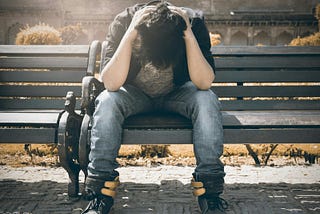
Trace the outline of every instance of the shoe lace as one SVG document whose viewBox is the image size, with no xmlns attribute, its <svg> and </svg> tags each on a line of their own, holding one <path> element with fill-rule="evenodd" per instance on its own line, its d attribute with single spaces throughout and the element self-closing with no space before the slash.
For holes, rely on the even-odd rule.
<svg viewBox="0 0 320 214">
<path fill-rule="evenodd" d="M 209 210 L 220 209 L 218 210 L 224 211 L 228 208 L 228 204 L 227 201 L 222 198 L 218 197 L 212 197 L 214 198 L 207 199 L 207 203 L 209 208 Z"/>
<path fill-rule="evenodd" d="M 81 214 L 84 214 L 91 210 L 93 210 L 98 211 L 101 201 L 97 198 L 95 198 L 91 200 L 88 205 L 85 209 Z"/>
</svg>

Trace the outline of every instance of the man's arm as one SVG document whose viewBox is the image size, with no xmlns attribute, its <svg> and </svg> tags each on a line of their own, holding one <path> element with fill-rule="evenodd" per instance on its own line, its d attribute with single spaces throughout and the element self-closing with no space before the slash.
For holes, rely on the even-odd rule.
<svg viewBox="0 0 320 214">
<path fill-rule="evenodd" d="M 132 45 L 137 37 L 138 33 L 135 28 L 139 22 L 145 18 L 150 12 L 151 9 L 145 8 L 136 12 L 132 19 L 131 23 L 120 42 L 117 49 L 110 60 L 103 69 L 100 76 L 101 80 L 104 84 L 105 88 L 110 91 L 117 91 L 125 82 L 127 78 L 129 70 L 132 52 Z"/>
<path fill-rule="evenodd" d="M 199 89 L 203 90 L 207 90 L 210 88 L 215 76 L 212 68 L 203 55 L 196 39 L 191 29 L 185 31 L 185 37 L 184 37 L 186 45 L 186 51 L 188 67 L 189 73 L 191 80 Z"/>
<path fill-rule="evenodd" d="M 180 8 L 176 7 L 170 7 L 171 10 L 177 13 L 184 18 L 188 28 L 184 32 L 184 36 L 186 48 L 187 61 L 190 78 L 193 83 L 201 90 L 206 90 L 210 88 L 215 76 L 213 69 L 206 59 L 203 55 L 196 38 L 192 31 L 191 26 L 188 15 L 185 11 Z"/>
<path fill-rule="evenodd" d="M 103 69 L 100 76 L 101 80 L 104 84 L 105 88 L 110 91 L 117 91 L 124 83 L 125 82 L 128 75 L 132 51 L 132 42 L 134 41 L 131 35 L 131 33 L 126 33 L 122 39 L 116 51 L 113 56 L 107 64 Z"/>
</svg>

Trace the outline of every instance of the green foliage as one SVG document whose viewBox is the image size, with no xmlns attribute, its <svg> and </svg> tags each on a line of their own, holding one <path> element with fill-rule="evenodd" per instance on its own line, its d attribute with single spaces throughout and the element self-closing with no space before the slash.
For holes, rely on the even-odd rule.
<svg viewBox="0 0 320 214">
<path fill-rule="evenodd" d="M 26 28 L 22 29 L 21 30 L 17 35 L 16 40 L 16 45 L 56 45 L 61 44 L 62 40 L 60 36 L 60 32 L 58 31 L 54 28 L 50 26 L 43 23 L 39 23 L 39 24 L 32 27 L 27 26 Z"/>
</svg>

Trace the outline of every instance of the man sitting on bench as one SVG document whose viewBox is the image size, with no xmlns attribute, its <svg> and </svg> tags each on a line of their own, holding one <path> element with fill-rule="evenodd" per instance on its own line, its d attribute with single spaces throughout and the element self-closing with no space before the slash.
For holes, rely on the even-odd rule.
<svg viewBox="0 0 320 214">
<path fill-rule="evenodd" d="M 96 99 L 96 107 L 92 123 L 90 162 L 88 166 L 88 177 L 86 181 L 86 193 L 90 202 L 84 213 L 108 213 L 114 202 L 115 190 L 119 182 L 119 173 L 115 170 L 118 166 L 116 160 L 121 143 L 122 131 L 122 124 L 127 117 L 135 114 L 154 111 L 165 111 L 177 113 L 191 119 L 193 126 L 193 143 L 197 166 L 193 174 L 192 185 L 202 213 L 224 213 L 227 206 L 226 201 L 219 197 L 223 190 L 225 172 L 223 164 L 219 159 L 223 151 L 223 138 L 222 119 L 220 111 L 220 103 L 216 95 L 210 90 L 211 84 L 215 77 L 214 68 L 214 63 L 210 50 L 210 38 L 201 13 L 187 8 L 176 7 L 167 2 L 159 1 L 153 1 L 146 4 L 139 4 L 128 8 L 117 16 L 110 26 L 107 38 L 106 62 L 101 74 L 101 80 L 104 84 L 106 89 Z"/>
</svg>

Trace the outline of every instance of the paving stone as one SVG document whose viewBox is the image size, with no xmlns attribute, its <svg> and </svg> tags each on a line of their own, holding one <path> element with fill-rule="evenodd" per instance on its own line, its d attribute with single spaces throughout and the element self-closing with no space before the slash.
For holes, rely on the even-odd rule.
<svg viewBox="0 0 320 214">
<path fill-rule="evenodd" d="M 229 173 L 233 180 L 226 178 L 225 192 L 223 196 L 229 203 L 228 214 L 260 213 L 264 214 L 309 213 L 313 214 L 320 213 L 320 187 L 319 176 L 318 166 L 308 168 L 289 168 L 283 167 L 280 172 L 287 173 L 288 180 L 283 178 L 286 176 L 280 175 L 278 179 L 274 177 L 278 169 L 268 168 L 256 168 L 252 167 L 229 169 Z M 160 166 L 156 168 L 134 167 L 119 168 L 121 184 L 118 189 L 114 207 L 111 214 L 142 214 L 146 213 L 169 214 L 200 214 L 196 199 L 192 195 L 192 190 L 189 184 L 193 168 Z M 40 168 L 36 167 L 20 168 L 12 168 L 1 165 L 0 170 L 0 214 L 14 213 L 29 214 L 44 214 L 48 213 L 61 214 L 79 214 L 86 206 L 88 202 L 81 199 L 72 199 L 67 197 L 67 176 L 62 168 Z M 271 177 L 263 170 L 269 170 L 273 173 Z M 265 182 L 263 183 L 256 183 L 255 178 Z M 302 169 L 304 175 L 299 175 Z M 312 176 L 305 178 L 305 174 Z M 235 177 L 238 171 L 239 177 Z"/>
</svg>

